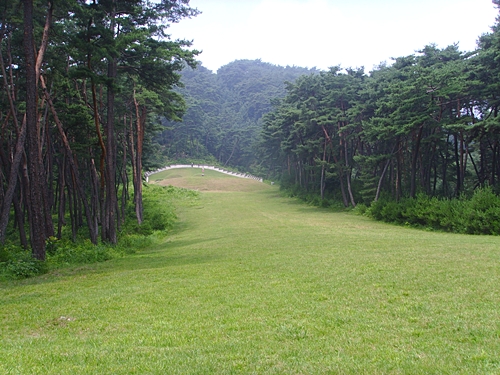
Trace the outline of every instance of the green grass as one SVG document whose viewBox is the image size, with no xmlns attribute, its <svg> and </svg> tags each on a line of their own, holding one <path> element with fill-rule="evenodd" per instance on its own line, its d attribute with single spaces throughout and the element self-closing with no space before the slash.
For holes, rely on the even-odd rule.
<svg viewBox="0 0 500 375">
<path fill-rule="evenodd" d="M 177 213 L 180 219 L 172 235 L 163 242 L 135 255 L 76 269 L 66 269 L 37 278 L 0 284 L 0 374 L 500 374 L 500 238 L 446 234 L 396 227 L 351 214 L 320 210 L 280 196 L 276 187 L 207 171 L 203 177 L 198 170 L 164 172 L 150 177 L 162 184 L 175 183 L 204 191 L 195 203 L 178 206 Z"/>
</svg>

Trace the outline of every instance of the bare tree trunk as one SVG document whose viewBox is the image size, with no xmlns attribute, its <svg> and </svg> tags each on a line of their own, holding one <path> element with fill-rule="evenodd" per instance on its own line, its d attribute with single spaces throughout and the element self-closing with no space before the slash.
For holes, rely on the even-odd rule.
<svg viewBox="0 0 500 375">
<path fill-rule="evenodd" d="M 461 168 L 460 157 L 459 155 L 458 138 L 456 134 L 454 136 L 454 150 L 455 154 L 456 172 L 456 190 L 455 192 L 456 196 L 460 195 L 461 190 L 462 192 L 462 188 L 461 181 L 462 183 Z"/>
<path fill-rule="evenodd" d="M 67 173 L 66 179 L 68 202 L 68 208 L 70 216 L 71 227 L 72 231 L 72 241 L 75 242 L 77 235 L 76 230 L 77 232 L 76 215 L 76 209 L 74 206 L 74 201 L 73 197 L 74 193 L 74 189 L 73 182 L 71 176 L 71 172 L 68 167 L 66 167 L 64 173 Z"/>
<path fill-rule="evenodd" d="M 356 205 L 352 191 L 351 182 L 351 169 L 353 169 L 349 166 L 348 157 L 347 141 L 345 139 L 344 141 L 344 154 L 347 178 L 347 185 L 350 202 L 353 207 L 357 206 Z"/>
<path fill-rule="evenodd" d="M 18 178 L 18 172 L 24 152 L 24 144 L 26 136 L 26 121 L 24 120 L 22 124 L 21 130 L 16 143 L 15 153 L 11 164 L 7 190 L 4 195 L 4 200 L 1 206 L 0 221 L 0 244 L 5 244 L 5 234 L 8 223 L 10 210 L 16 187 Z"/>
<path fill-rule="evenodd" d="M 127 119 L 124 115 L 124 133 L 122 143 L 123 150 L 121 172 L 122 187 L 121 200 L 121 224 L 125 224 L 126 210 L 126 205 L 128 193 L 128 188 L 127 165 L 127 137 L 128 139 L 127 132 L 127 123 L 126 125 Z"/>
<path fill-rule="evenodd" d="M 146 110 L 143 105 L 142 112 L 138 103 L 135 96 L 135 88 L 134 91 L 134 100 L 136 116 L 137 147 L 135 156 L 134 181 L 134 200 L 137 220 L 140 225 L 143 221 L 143 213 L 142 190 L 142 154 L 144 135 L 144 129 L 146 118 Z M 133 141 L 133 132 L 131 135 Z"/>
<path fill-rule="evenodd" d="M 91 199 L 92 224 L 96 229 L 96 237 L 97 234 L 101 209 L 100 206 L 101 199 L 99 194 L 102 192 L 99 185 L 99 178 L 95 164 L 94 159 L 91 159 L 90 164 L 91 189 L 91 195 L 90 199 Z"/>
<path fill-rule="evenodd" d="M 423 129 L 423 125 L 421 125 L 418 130 L 416 137 L 415 143 L 412 160 L 411 166 L 410 177 L 410 197 L 415 197 L 416 193 L 416 185 L 417 167 L 417 163 L 419 155 L 420 149 L 420 145 L 422 137 Z"/>
<path fill-rule="evenodd" d="M 58 224 L 57 237 L 61 239 L 62 233 L 62 228 L 65 224 L 65 210 L 66 208 L 65 191 L 64 189 L 66 184 L 65 181 L 66 158 L 64 156 L 63 159 L 59 165 L 59 177 L 58 186 L 59 190 L 58 195 L 59 195 L 58 218 Z"/>
<path fill-rule="evenodd" d="M 398 148 L 397 157 L 397 161 L 395 177 L 396 181 L 395 182 L 395 196 L 397 202 L 401 198 L 402 190 L 402 171 L 404 163 L 403 156 L 403 146 L 399 137 L 398 136 L 396 143 Z"/>
<path fill-rule="evenodd" d="M 19 167 L 24 153 L 24 148 L 26 136 L 26 120 L 25 116 L 20 129 L 19 126 L 17 116 L 17 110 L 14 103 L 14 99 L 9 88 L 10 86 L 7 81 L 7 76 L 5 66 L 1 49 L 0 50 L 0 65 L 2 72 L 3 81 L 10 107 L 10 112 L 17 132 L 18 132 L 16 144 L 14 152 L 14 156 L 10 165 L 10 170 L 8 178 L 7 188 L 3 198 L 3 202 L 0 206 L 0 245 L 5 243 L 5 233 L 8 223 L 11 206 L 17 184 Z M 0 41 L 3 34 L 2 32 L 0 35 Z"/>
<path fill-rule="evenodd" d="M 28 241 L 25 230 L 24 223 L 24 219 L 23 210 L 19 201 L 19 198 L 16 194 L 13 199 L 13 203 L 15 214 L 17 225 L 18 226 L 20 242 L 22 247 L 26 249 L 28 248 Z"/>
<path fill-rule="evenodd" d="M 391 159 L 389 158 L 386 163 L 382 172 L 381 176 L 380 176 L 377 188 L 376 193 L 374 200 L 375 202 L 378 201 L 380 194 L 382 183 L 389 165 L 391 161 Z"/>
<path fill-rule="evenodd" d="M 351 186 L 351 175 L 350 168 L 348 160 L 348 155 L 347 142 L 344 136 L 341 125 L 342 124 L 338 123 L 338 131 L 340 142 L 340 159 L 343 160 L 346 170 L 347 193 L 349 194 L 350 203 L 354 208 L 356 204 L 353 197 Z M 345 195 L 343 182 L 342 179 L 342 175 L 340 176 L 342 192 L 343 196 Z M 344 204 L 346 207 L 350 204 L 344 197 Z"/>
<path fill-rule="evenodd" d="M 46 252 L 45 246 L 46 234 L 45 211 L 44 213 L 45 203 L 43 197 L 43 192 L 46 188 L 45 179 L 40 146 L 39 132 L 37 118 L 37 76 L 35 68 L 36 63 L 34 49 L 33 24 L 33 0 L 24 0 L 24 47 L 26 59 L 26 124 L 28 155 L 29 190 L 30 200 L 29 210 L 30 212 L 30 239 L 33 255 L 37 260 L 45 260 Z"/>
<path fill-rule="evenodd" d="M 323 161 L 321 169 L 320 188 L 320 195 L 322 201 L 324 199 L 325 181 L 325 171 L 326 157 L 327 141 L 326 139 L 324 143 L 323 158 L 322 162 Z"/>
<path fill-rule="evenodd" d="M 87 224 L 89 228 L 90 239 L 93 244 L 97 244 L 97 229 L 93 223 L 91 215 L 91 211 L 86 198 L 83 186 L 79 178 L 78 171 L 69 142 L 65 133 L 61 122 L 56 111 L 49 93 L 48 92 L 43 76 L 39 77 L 45 97 L 50 108 L 55 122 L 62 140 L 71 172 L 76 181 L 76 191 L 84 206 Z"/>
<path fill-rule="evenodd" d="M 110 82 L 107 89 L 107 100 L 106 147 L 107 151 L 106 158 L 106 178 L 107 182 L 106 186 L 105 215 L 103 219 L 103 229 L 102 233 L 103 239 L 113 244 L 117 243 L 116 218 L 117 197 L 116 188 L 116 147 L 114 110 L 115 102 L 115 91 L 114 87 L 117 70 L 117 65 L 116 58 L 110 57 L 108 63 L 108 72 L 107 76 Z M 111 21 L 110 30 L 113 34 L 115 31 L 114 7 L 116 6 L 115 0 L 113 0 L 113 12 L 110 16 Z"/>
</svg>

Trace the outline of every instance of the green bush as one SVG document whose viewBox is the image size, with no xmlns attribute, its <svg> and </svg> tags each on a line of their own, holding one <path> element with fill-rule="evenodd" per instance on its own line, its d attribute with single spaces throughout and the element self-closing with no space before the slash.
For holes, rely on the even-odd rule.
<svg viewBox="0 0 500 375">
<path fill-rule="evenodd" d="M 119 242 L 119 246 L 124 253 L 134 253 L 149 246 L 153 243 L 152 235 L 132 234 L 125 234 L 120 237 Z"/>
<path fill-rule="evenodd" d="M 144 224 L 149 226 L 153 231 L 162 231 L 171 229 L 176 221 L 177 217 L 175 213 L 170 209 L 166 207 L 147 205 L 147 209 L 144 216 L 145 220 Z"/>
<path fill-rule="evenodd" d="M 9 251 L 8 253 L 6 246 L 1 246 L 0 249 L 0 263 L 2 263 L 6 262 L 10 259 L 9 255 Z"/>
<path fill-rule="evenodd" d="M 401 224 L 459 233 L 500 235 L 500 199 L 490 187 L 477 189 L 469 200 L 464 196 L 454 199 L 440 199 L 420 194 L 413 198 L 405 198 L 397 202 L 386 199 L 382 199 L 372 204 L 367 211 L 367 214 L 377 220 Z"/>
<path fill-rule="evenodd" d="M 353 210 L 353 212 L 359 215 L 363 215 L 367 214 L 368 208 L 365 204 L 361 203 L 360 203 L 356 205 L 356 206 Z"/>
<path fill-rule="evenodd" d="M 382 214 L 382 210 L 384 207 L 387 201 L 384 199 L 380 199 L 378 200 L 371 203 L 371 204 L 366 211 L 366 215 L 375 219 L 375 220 L 384 221 L 384 217 Z"/>
<path fill-rule="evenodd" d="M 390 201 L 386 201 L 384 206 L 382 207 L 381 211 L 381 215 L 384 221 L 390 222 L 393 223 L 403 223 L 402 209 L 404 209 L 404 205 L 400 204 L 397 202 Z"/>
<path fill-rule="evenodd" d="M 4 272 L 3 273 L 7 275 L 7 278 L 17 279 L 21 279 L 35 276 L 41 274 L 45 273 L 47 270 L 47 266 L 45 262 L 41 261 L 35 259 L 29 251 L 24 250 L 20 250 L 10 254 L 10 259 L 3 263 Z"/>
<path fill-rule="evenodd" d="M 51 253 L 47 253 L 47 259 L 52 266 L 58 266 L 72 264 L 87 264 L 105 261 L 114 258 L 114 252 L 112 246 L 101 244 L 96 245 L 92 244 L 90 240 L 86 240 L 80 243 L 75 243 L 68 241 L 59 241 L 56 248 Z"/>
<path fill-rule="evenodd" d="M 135 209 L 132 203 L 129 204 L 126 223 L 123 232 L 127 233 L 147 236 L 151 235 L 156 231 L 167 231 L 172 229 L 177 219 L 174 209 L 173 201 L 186 200 L 191 200 L 198 197 L 198 193 L 189 189 L 178 188 L 171 186 L 165 187 L 153 185 L 145 185 L 143 192 L 143 222 L 139 225 L 135 216 Z"/>
<path fill-rule="evenodd" d="M 470 200 L 468 209 L 466 213 L 467 221 L 466 232 L 472 234 L 500 234 L 500 200 L 490 187 L 476 190 L 474 194 Z"/>
</svg>

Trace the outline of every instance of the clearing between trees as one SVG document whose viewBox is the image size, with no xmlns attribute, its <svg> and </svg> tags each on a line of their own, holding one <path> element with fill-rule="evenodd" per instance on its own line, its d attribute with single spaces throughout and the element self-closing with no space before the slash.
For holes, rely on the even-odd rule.
<svg viewBox="0 0 500 375">
<path fill-rule="evenodd" d="M 277 187 L 208 171 L 187 169 L 162 172 L 151 177 L 150 183 L 180 186 L 201 191 L 198 198 L 178 204 L 179 221 L 173 233 L 159 244 L 135 255 L 77 269 L 67 269 L 32 279 L 0 284 L 1 331 L 0 336 L 0 373 L 59 374 L 342 374 L 429 374 L 436 373 L 471 374 L 497 373 L 500 369 L 500 295 L 500 237 L 470 236 L 422 231 L 388 225 L 352 214 L 311 207 L 280 195 Z"/>
</svg>

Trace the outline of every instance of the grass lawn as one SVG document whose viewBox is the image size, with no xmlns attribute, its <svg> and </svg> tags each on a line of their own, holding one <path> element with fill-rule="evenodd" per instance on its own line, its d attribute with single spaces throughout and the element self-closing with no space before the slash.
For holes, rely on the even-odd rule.
<svg viewBox="0 0 500 375">
<path fill-rule="evenodd" d="M 500 374 L 500 237 L 468 236 L 429 232 L 378 223 L 364 217 L 314 208 L 279 195 L 276 187 L 207 170 L 203 177 L 199 169 L 166 171 L 149 177 L 152 183 L 200 189 L 200 197 L 196 202 L 178 207 L 179 223 L 171 236 L 145 252 L 100 264 L 63 270 L 29 280 L 0 284 L 0 374 L 396 374 Z"/>
</svg>

